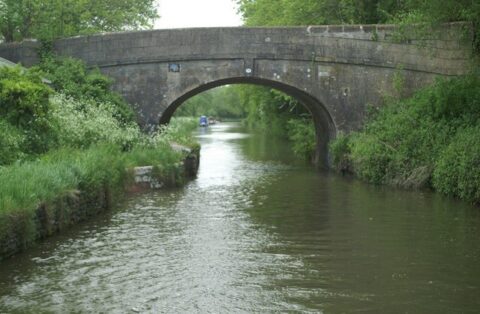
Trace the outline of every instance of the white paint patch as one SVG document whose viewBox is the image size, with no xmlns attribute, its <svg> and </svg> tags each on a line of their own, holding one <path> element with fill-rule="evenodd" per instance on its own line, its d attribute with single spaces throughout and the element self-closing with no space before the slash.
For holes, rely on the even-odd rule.
<svg viewBox="0 0 480 314">
<path fill-rule="evenodd" d="M 331 76 L 332 68 L 331 66 L 327 66 L 319 65 L 317 69 L 318 71 L 318 77 L 329 77 Z"/>
</svg>

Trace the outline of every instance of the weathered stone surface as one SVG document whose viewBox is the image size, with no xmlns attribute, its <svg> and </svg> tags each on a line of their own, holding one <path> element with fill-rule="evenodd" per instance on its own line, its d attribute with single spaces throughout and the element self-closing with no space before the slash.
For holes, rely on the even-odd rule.
<svg viewBox="0 0 480 314">
<path fill-rule="evenodd" d="M 146 127 L 168 122 L 174 112 L 186 99 L 208 89 L 226 84 L 247 83 L 266 85 L 283 91 L 299 99 L 313 114 L 317 129 L 319 154 L 326 151 L 327 142 L 339 131 L 348 131 L 357 129 L 362 126 L 366 104 L 381 105 L 385 95 L 396 93 L 393 82 L 395 77 L 402 76 L 404 83 L 402 94 L 407 95 L 432 82 L 436 76 L 460 75 L 468 70 L 471 51 L 469 45 L 460 40 L 464 24 L 446 24 L 429 38 L 415 38 L 403 43 L 392 42 L 395 26 L 389 25 L 318 26 L 300 27 L 254 28 L 207 28 L 163 30 L 117 33 L 75 37 L 56 41 L 54 45 L 57 53 L 82 59 L 91 66 L 95 66 L 114 79 L 114 88 L 124 96 L 136 109 L 140 123 Z M 35 42 L 25 42 L 20 44 L 0 45 L 0 56 L 28 66 L 34 64 L 37 60 L 35 49 L 39 44 Z"/>
</svg>

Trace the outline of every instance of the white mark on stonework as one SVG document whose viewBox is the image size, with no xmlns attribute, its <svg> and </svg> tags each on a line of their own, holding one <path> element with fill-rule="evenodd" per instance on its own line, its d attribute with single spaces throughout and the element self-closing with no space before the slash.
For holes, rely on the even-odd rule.
<svg viewBox="0 0 480 314">
<path fill-rule="evenodd" d="M 251 74 L 252 73 L 252 69 L 250 68 L 246 68 L 245 71 L 247 74 Z"/>
<path fill-rule="evenodd" d="M 265 40 L 265 42 L 268 42 L 266 43 L 271 42 L 271 38 L 270 37 L 266 37 Z"/>
<path fill-rule="evenodd" d="M 318 77 L 330 77 L 331 75 L 332 70 L 333 70 L 331 66 L 327 66 L 319 65 L 317 68 Z"/>
</svg>

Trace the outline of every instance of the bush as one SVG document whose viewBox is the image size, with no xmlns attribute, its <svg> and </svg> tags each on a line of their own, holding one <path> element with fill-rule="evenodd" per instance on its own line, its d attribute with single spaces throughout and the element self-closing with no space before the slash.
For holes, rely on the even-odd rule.
<svg viewBox="0 0 480 314">
<path fill-rule="evenodd" d="M 193 148 L 198 146 L 190 134 L 198 127 L 198 122 L 196 118 L 177 117 L 179 118 L 173 118 L 168 125 L 164 125 L 159 127 L 158 131 L 150 136 L 144 137 L 146 144 L 150 147 L 155 147 L 163 145 L 170 145 L 170 143 L 175 143 Z"/>
<path fill-rule="evenodd" d="M 452 140 L 450 144 L 442 153 L 436 163 L 433 178 L 433 185 L 435 189 L 445 194 L 467 200 L 475 203 L 480 204 L 480 124 L 476 126 L 467 128 L 460 130 Z"/>
<path fill-rule="evenodd" d="M 17 66 L 18 67 L 0 67 L 0 113 L 2 117 L 12 124 L 18 127 L 26 127 L 30 124 L 36 122 L 35 120 L 47 117 L 49 109 L 49 105 L 48 101 L 51 91 L 47 86 L 43 84 L 40 77 L 25 70 Z"/>
<path fill-rule="evenodd" d="M 0 121 L 0 166 L 7 165 L 20 159 L 24 156 L 22 149 L 25 138 L 22 132 L 1 118 Z"/>
<path fill-rule="evenodd" d="M 50 122 L 50 111 L 49 96 L 52 92 L 50 88 L 42 83 L 40 76 L 18 67 L 9 68 L 3 66 L 0 70 L 0 114 L 8 123 L 21 130 L 25 133 L 24 150 L 31 154 L 38 154 L 43 153 L 55 145 L 56 140 L 53 132 L 53 128 Z"/>
<path fill-rule="evenodd" d="M 104 103 L 99 106 L 96 105 L 93 100 L 87 100 L 79 101 L 64 95 L 56 94 L 51 98 L 52 108 L 52 117 L 58 129 L 58 140 L 61 147 L 65 146 L 79 148 L 87 148 L 93 144 L 102 143 L 108 143 L 120 145 L 125 150 L 129 149 L 140 140 L 142 134 L 137 124 L 131 122 L 127 124 L 119 121 L 115 116 L 115 105 L 108 103 Z"/>
<path fill-rule="evenodd" d="M 363 131 L 350 134 L 348 138 L 338 137 L 330 146 L 334 164 L 341 171 L 342 160 L 347 159 L 347 164 L 352 165 L 353 172 L 359 177 L 374 184 L 389 184 L 415 188 L 426 187 L 433 188 L 443 193 L 478 203 L 480 198 L 479 186 L 480 158 L 480 77 L 474 73 L 456 78 L 438 80 L 435 84 L 420 91 L 409 99 L 389 102 L 368 120 Z"/>
<path fill-rule="evenodd" d="M 313 158 L 316 148 L 316 133 L 314 124 L 312 119 L 293 118 L 288 120 L 287 125 L 287 132 L 289 140 L 292 142 L 292 148 L 294 152 L 298 156 L 303 157 L 309 159 Z"/>
<path fill-rule="evenodd" d="M 361 178 L 371 183 L 378 184 L 385 183 L 388 171 L 388 167 L 392 160 L 388 147 L 385 145 L 374 136 L 369 134 L 357 134 L 352 137 L 351 156 L 354 172 Z"/>
<path fill-rule="evenodd" d="M 432 114 L 433 118 L 437 120 L 442 119 L 462 119 L 461 124 L 469 123 L 467 124 L 475 123 L 480 115 L 480 73 L 477 69 L 477 71 L 463 77 L 452 79 L 442 79 L 436 82 L 432 87 L 428 89 L 422 94 L 422 103 L 427 111 Z"/>
<path fill-rule="evenodd" d="M 351 147 L 350 139 L 351 140 L 350 136 L 340 133 L 334 140 L 329 143 L 329 152 L 331 160 L 332 166 L 335 170 L 343 172 L 343 173 L 352 171 L 350 163 Z"/>
<path fill-rule="evenodd" d="M 76 59 L 70 58 L 47 56 L 42 60 L 41 64 L 31 69 L 35 72 L 40 74 L 45 77 L 50 81 L 53 88 L 58 92 L 66 95 L 77 100 L 95 100 L 87 103 L 90 105 L 95 104 L 100 107 L 104 104 L 108 104 L 114 108 L 114 114 L 116 118 L 123 122 L 127 123 L 134 122 L 135 115 L 132 109 L 119 94 L 111 91 L 112 80 L 106 76 L 102 75 L 98 69 L 88 70 L 84 62 Z"/>
</svg>

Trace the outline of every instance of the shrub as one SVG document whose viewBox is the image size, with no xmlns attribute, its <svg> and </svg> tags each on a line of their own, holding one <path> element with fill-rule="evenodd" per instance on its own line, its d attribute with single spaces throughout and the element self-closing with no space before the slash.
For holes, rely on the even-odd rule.
<svg viewBox="0 0 480 314">
<path fill-rule="evenodd" d="M 58 57 L 46 56 L 38 66 L 33 68 L 33 71 L 38 73 L 50 80 L 53 88 L 57 91 L 77 100 L 95 100 L 93 101 L 87 101 L 88 105 L 95 105 L 100 107 L 104 104 L 109 104 L 113 110 L 115 117 L 125 123 L 129 123 L 134 121 L 135 115 L 132 109 L 119 94 L 111 91 L 112 80 L 106 76 L 102 75 L 98 69 L 88 70 L 84 62 L 73 58 Z"/>
<path fill-rule="evenodd" d="M 194 141 L 191 135 L 192 131 L 198 127 L 198 123 L 196 118 L 177 117 L 172 119 L 168 125 L 160 126 L 156 132 L 150 136 L 145 136 L 144 138 L 145 142 L 148 146 L 153 147 L 164 145 L 168 145 L 171 143 L 175 143 L 193 148 L 199 145 Z"/>
<path fill-rule="evenodd" d="M 7 165 L 16 161 L 23 157 L 23 153 L 22 149 L 25 138 L 22 132 L 4 120 L 0 118 L 0 166 Z"/>
<path fill-rule="evenodd" d="M 467 200 L 476 203 L 480 203 L 480 125 L 476 125 L 478 126 L 465 128 L 459 131 L 453 139 L 448 147 L 442 153 L 436 163 L 433 178 L 433 186 L 439 191 L 445 194 Z"/>
<path fill-rule="evenodd" d="M 58 140 L 60 145 L 79 148 L 86 148 L 93 144 L 100 143 L 108 143 L 117 144 L 127 150 L 137 143 L 142 135 L 137 124 L 131 122 L 127 124 L 119 121 L 115 116 L 115 105 L 108 103 L 104 103 L 100 106 L 95 105 L 93 100 L 85 100 L 79 101 L 61 94 L 56 94 L 51 98 L 52 108 L 52 117 L 58 129 Z"/>
<path fill-rule="evenodd" d="M 431 113 L 435 119 L 466 119 L 461 123 L 475 123 L 480 114 L 480 73 L 477 71 L 463 77 L 451 79 L 442 79 L 437 81 L 432 87 L 425 90 L 421 95 L 421 103 L 426 107 L 427 111 Z"/>
<path fill-rule="evenodd" d="M 332 164 L 333 168 L 338 171 L 346 172 L 350 172 L 352 171 L 350 163 L 351 145 L 350 141 L 351 137 L 340 132 L 334 140 L 330 142 L 329 147 L 329 151 Z"/>
<path fill-rule="evenodd" d="M 42 82 L 40 77 L 36 74 L 18 67 L 8 68 L 3 66 L 0 70 L 0 115 L 9 123 L 25 133 L 24 150 L 29 153 L 34 154 L 44 153 L 50 148 L 55 145 L 56 141 L 50 121 L 50 112 L 49 96 L 52 90 Z"/>
<path fill-rule="evenodd" d="M 342 137 L 334 140 L 330 147 L 336 169 L 346 155 L 350 164 L 352 164 L 354 173 L 366 181 L 377 184 L 390 184 L 405 187 L 432 187 L 443 193 L 475 202 L 479 202 L 479 178 L 477 174 L 480 173 L 479 151 L 480 91 L 480 78 L 474 73 L 463 77 L 439 80 L 432 85 L 418 92 L 411 98 L 399 101 L 391 101 L 378 111 L 367 123 L 363 131 L 350 134 L 348 140 Z"/>
<path fill-rule="evenodd" d="M 315 127 L 312 119 L 293 118 L 288 120 L 287 125 L 287 132 L 289 140 L 292 142 L 292 148 L 295 154 L 298 156 L 310 159 L 314 156 L 316 147 L 316 136 Z"/>
<path fill-rule="evenodd" d="M 18 127 L 26 127 L 30 124 L 36 122 L 35 120 L 47 117 L 49 109 L 49 105 L 48 101 L 51 91 L 47 86 L 43 84 L 40 77 L 29 72 L 18 67 L 0 67 L 0 113 L 2 117 L 12 124 Z"/>
<path fill-rule="evenodd" d="M 391 157 L 386 146 L 379 141 L 377 137 L 367 134 L 357 134 L 352 137 L 351 154 L 353 168 L 356 175 L 365 180 L 371 183 L 378 184 L 384 183 Z"/>
</svg>

